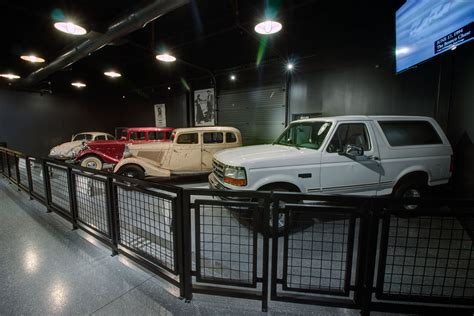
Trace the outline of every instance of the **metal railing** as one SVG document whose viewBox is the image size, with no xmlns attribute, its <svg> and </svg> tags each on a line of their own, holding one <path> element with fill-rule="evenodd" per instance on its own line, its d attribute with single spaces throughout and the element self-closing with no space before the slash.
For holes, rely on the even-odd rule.
<svg viewBox="0 0 474 316">
<path fill-rule="evenodd" d="M 48 212 L 55 212 L 70 222 L 73 228 L 83 230 L 109 246 L 113 254 L 122 254 L 155 273 L 178 288 L 182 299 L 191 300 L 194 293 L 261 300 L 262 310 L 267 311 L 269 300 L 358 309 L 364 314 L 376 311 L 419 313 L 461 312 L 473 314 L 474 307 L 474 200 L 451 199 L 421 200 L 399 200 L 380 198 L 307 195 L 296 193 L 252 192 L 235 192 L 201 189 L 186 189 L 168 184 L 136 180 L 47 159 L 36 158 L 0 147 L 0 173 L 22 190 L 46 206 Z M 418 204 L 417 210 L 406 211 L 402 205 Z"/>
</svg>

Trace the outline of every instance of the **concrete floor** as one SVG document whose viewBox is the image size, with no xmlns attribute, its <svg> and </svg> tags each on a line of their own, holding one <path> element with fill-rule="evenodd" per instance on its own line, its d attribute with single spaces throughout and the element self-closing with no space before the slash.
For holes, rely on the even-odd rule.
<svg viewBox="0 0 474 316">
<path fill-rule="evenodd" d="M 5 179 L 0 178 L 0 279 L 2 283 L 0 290 L 0 315 L 53 315 L 57 314 L 102 315 L 221 315 L 358 315 L 359 311 L 313 306 L 273 302 L 269 302 L 269 312 L 265 314 L 260 311 L 261 302 L 203 295 L 195 295 L 191 303 L 185 303 L 177 298 L 177 290 L 150 273 L 140 268 L 122 256 L 110 257 L 110 250 L 80 230 L 72 231 L 70 224 L 54 213 L 46 213 L 46 208 L 36 201 L 30 201 L 25 193 L 19 192 Z"/>
</svg>

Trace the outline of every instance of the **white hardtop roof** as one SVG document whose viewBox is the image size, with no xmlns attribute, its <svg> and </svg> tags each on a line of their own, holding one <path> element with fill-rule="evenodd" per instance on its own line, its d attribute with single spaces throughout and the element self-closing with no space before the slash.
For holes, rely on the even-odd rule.
<svg viewBox="0 0 474 316">
<path fill-rule="evenodd" d="M 307 122 L 330 121 L 357 121 L 378 120 L 433 120 L 433 118 L 425 116 L 398 116 L 394 115 L 390 116 L 386 115 L 387 116 L 376 116 L 354 115 L 347 115 L 343 116 L 333 116 L 313 118 L 308 119 L 304 119 L 293 121 L 290 123 L 301 122 Z"/>
<path fill-rule="evenodd" d="M 83 134 L 92 134 L 94 137 L 98 135 L 111 135 L 111 134 L 103 132 L 79 132 L 81 133 L 77 133 L 72 136 L 75 136 Z"/>
</svg>

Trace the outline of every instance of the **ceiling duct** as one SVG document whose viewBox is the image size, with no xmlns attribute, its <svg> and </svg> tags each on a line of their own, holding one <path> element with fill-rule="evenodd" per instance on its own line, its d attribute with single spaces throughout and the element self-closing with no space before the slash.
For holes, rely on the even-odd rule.
<svg viewBox="0 0 474 316">
<path fill-rule="evenodd" d="M 156 0 L 151 3 L 129 15 L 123 19 L 113 24 L 108 28 L 106 33 L 90 39 L 86 40 L 74 48 L 62 55 L 46 66 L 32 73 L 22 81 L 23 84 L 32 85 L 46 78 L 50 75 L 78 61 L 103 47 L 109 43 L 146 26 L 146 24 L 165 14 L 174 10 L 190 2 L 190 0 Z"/>
</svg>

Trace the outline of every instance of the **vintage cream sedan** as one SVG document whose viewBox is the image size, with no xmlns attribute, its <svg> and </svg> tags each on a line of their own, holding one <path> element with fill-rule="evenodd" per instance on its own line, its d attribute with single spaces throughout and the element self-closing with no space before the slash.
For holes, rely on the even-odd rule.
<svg viewBox="0 0 474 316">
<path fill-rule="evenodd" d="M 154 143 L 132 144 L 127 145 L 124 152 L 123 158 L 115 167 L 114 172 L 121 175 L 141 179 L 148 177 L 168 177 L 174 175 L 180 175 L 206 173 L 212 172 L 212 160 L 215 153 L 224 149 L 233 148 L 242 146 L 242 138 L 239 130 L 231 127 L 200 127 L 198 128 L 183 128 L 174 130 L 171 137 L 171 142 L 163 143 Z"/>
</svg>

